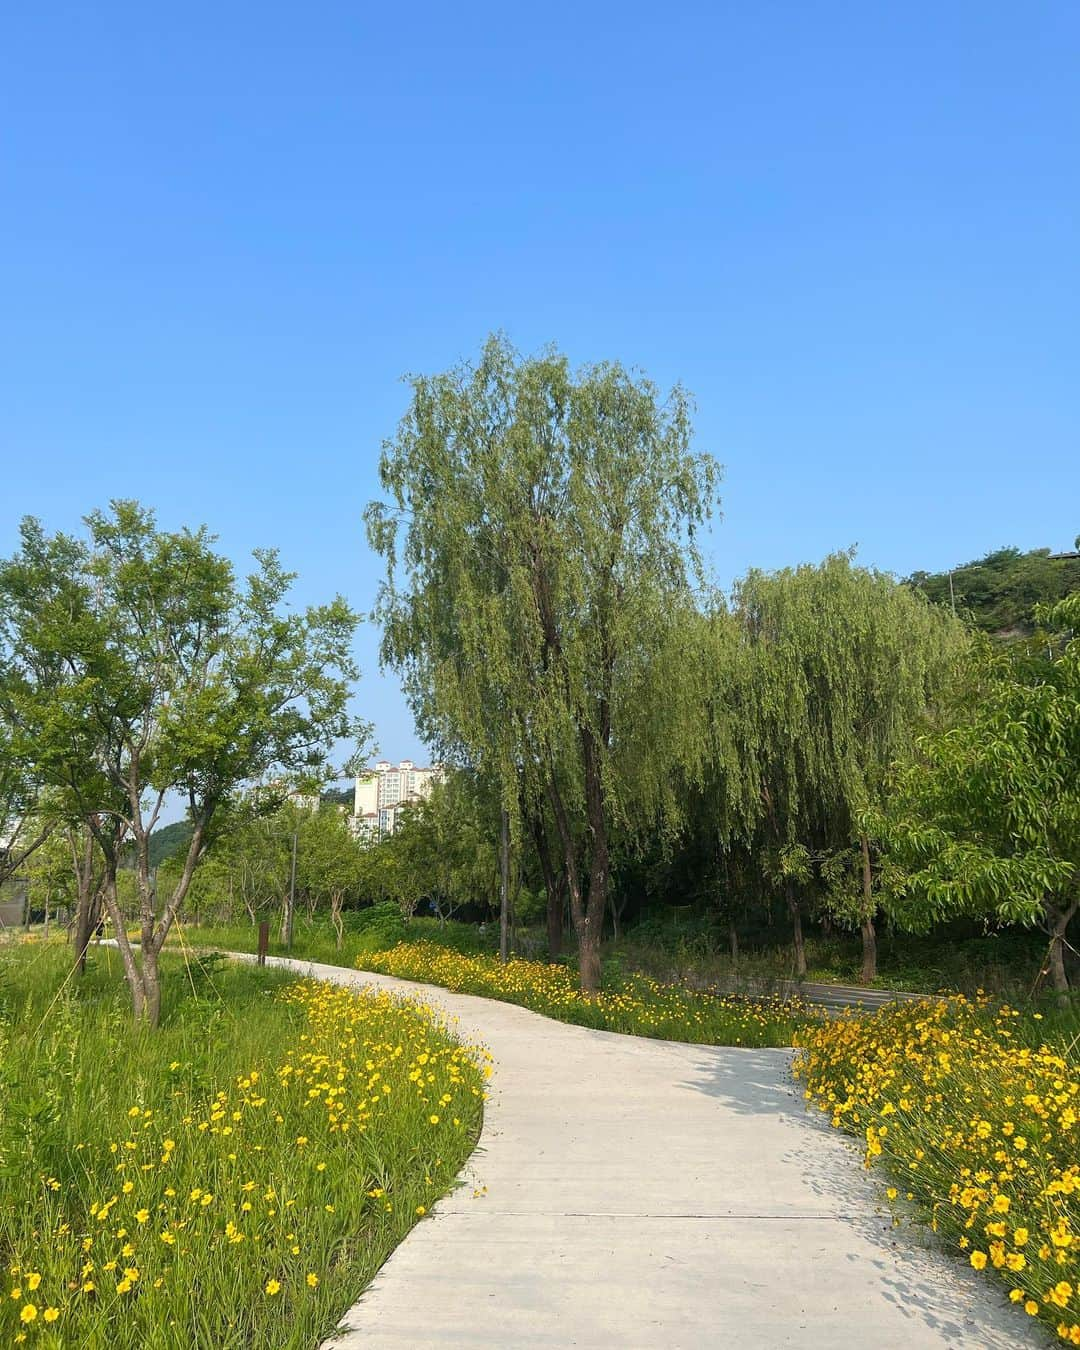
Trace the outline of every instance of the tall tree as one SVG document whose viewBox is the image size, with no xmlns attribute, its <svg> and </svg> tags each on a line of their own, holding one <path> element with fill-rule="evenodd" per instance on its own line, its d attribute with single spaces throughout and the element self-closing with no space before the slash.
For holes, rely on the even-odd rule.
<svg viewBox="0 0 1080 1350">
<path fill-rule="evenodd" d="M 877 974 L 873 842 L 863 822 L 867 812 L 880 807 L 890 767 L 912 744 L 967 639 L 960 623 L 887 575 L 854 564 L 849 554 L 835 554 L 820 564 L 766 574 L 754 570 L 736 587 L 735 610 L 758 655 L 752 688 L 756 703 L 756 743 L 766 815 L 795 926 L 800 973 L 806 973 L 796 886 L 811 860 L 854 843 L 860 853 L 858 900 L 838 916 L 858 924 L 864 945 L 861 978 L 868 983 Z M 834 886 L 833 896 L 849 894 Z"/>
<path fill-rule="evenodd" d="M 24 745 L 32 745 L 35 775 L 64 794 L 66 808 L 92 831 L 111 875 L 103 898 L 113 920 L 136 1018 L 156 1026 L 160 1011 L 159 954 L 187 894 L 217 814 L 244 785 L 264 779 L 319 778 L 331 747 L 351 730 L 345 704 L 354 667 L 349 650 L 357 619 L 342 599 L 298 613 L 285 607 L 292 579 L 269 549 L 255 552 L 256 570 L 241 584 L 206 530 L 159 531 L 153 513 L 132 502 L 114 502 L 111 511 L 88 516 L 89 541 L 46 536 L 35 520 L 24 523 L 21 552 L 0 567 L 0 597 L 18 604 L 11 619 L 20 685 L 11 701 Z M 177 795 L 185 802 L 193 831 L 171 892 L 158 898 L 150 858 L 150 840 L 167 800 Z M 122 846 L 131 848 L 138 894 L 140 941 L 137 948 L 129 941 L 116 898 L 115 879 Z M 64 671 L 63 698 L 38 697 L 33 672 L 56 661 Z M 62 582 L 73 603 L 67 608 L 54 602 L 55 578 L 47 575 L 50 561 L 63 567 Z"/>
<path fill-rule="evenodd" d="M 327 908 L 335 931 L 337 947 L 342 947 L 344 928 L 342 914 L 346 899 L 359 896 L 364 883 L 363 847 L 350 830 L 346 816 L 334 803 L 327 803 L 314 812 L 306 812 L 300 827 L 298 845 L 298 881 L 308 901 L 309 911 L 313 913 L 321 904 Z"/>
<path fill-rule="evenodd" d="M 709 457 L 691 453 L 690 402 L 679 387 L 662 400 L 654 384 L 610 363 L 574 371 L 555 350 L 524 360 L 501 338 L 491 338 L 474 366 L 412 380 L 412 404 L 380 461 L 382 483 L 391 500 L 368 508 L 369 538 L 388 560 L 389 576 L 379 607 L 385 624 L 384 659 L 401 672 L 420 723 L 437 742 L 460 745 L 471 761 L 497 780 L 520 837 L 520 802 L 534 810 L 543 800 L 554 824 L 578 947 L 582 988 L 595 993 L 600 983 L 599 948 L 610 883 L 609 831 L 614 817 L 657 820 L 678 803 L 670 779 L 699 727 L 673 711 L 685 712 L 675 618 L 691 600 L 691 579 L 701 571 L 694 534 L 712 508 L 719 469 Z M 585 820 L 583 852 L 573 816 L 580 810 Z"/>
</svg>

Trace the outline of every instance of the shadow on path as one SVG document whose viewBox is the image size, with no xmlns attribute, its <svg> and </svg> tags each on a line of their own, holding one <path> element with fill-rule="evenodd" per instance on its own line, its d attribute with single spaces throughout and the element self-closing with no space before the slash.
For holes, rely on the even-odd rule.
<svg viewBox="0 0 1080 1350">
<path fill-rule="evenodd" d="M 884 1177 L 866 1171 L 859 1142 L 833 1128 L 824 1113 L 806 1104 L 802 1086 L 791 1077 L 791 1052 L 775 1050 L 742 1050 L 702 1048 L 691 1068 L 696 1073 L 679 1087 L 715 1098 L 730 1113 L 780 1120 L 790 1137 L 776 1164 L 789 1173 L 794 1200 L 800 1191 L 818 1202 L 814 1210 L 832 1212 L 836 1222 L 851 1230 L 852 1240 L 846 1259 L 859 1273 L 852 1276 L 865 1282 L 870 1270 L 880 1298 L 910 1323 L 923 1322 L 951 1344 L 978 1345 L 988 1350 L 1015 1350 L 1022 1345 L 1050 1344 L 1024 1314 L 1008 1302 L 1002 1283 L 977 1277 L 925 1225 L 912 1221 L 897 1228 L 883 1197 Z"/>
</svg>

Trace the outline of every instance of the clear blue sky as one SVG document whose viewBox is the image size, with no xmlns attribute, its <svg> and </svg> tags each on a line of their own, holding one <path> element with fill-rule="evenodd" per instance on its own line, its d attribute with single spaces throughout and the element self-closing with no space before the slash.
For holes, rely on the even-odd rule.
<svg viewBox="0 0 1080 1350">
<path fill-rule="evenodd" d="M 554 339 L 576 360 L 619 358 L 696 394 L 698 442 L 726 464 L 725 515 L 711 544 L 718 577 L 810 559 L 857 542 L 862 560 L 900 573 L 963 561 L 1000 544 L 1070 546 L 1080 527 L 1080 12 L 1073 0 L 1040 2 L 578 4 L 8 5 L 0 25 L 0 550 L 10 551 L 23 513 L 64 529 L 113 496 L 139 496 L 169 525 L 207 521 L 238 560 L 255 544 L 278 544 L 308 600 L 339 590 L 368 609 L 380 574 L 362 539 L 361 508 L 376 490 L 375 459 L 403 408 L 402 373 L 441 369 L 470 354 L 497 327 L 527 351 Z M 422 753 L 394 681 L 378 679 L 372 629 L 358 641 L 365 672 L 358 699 L 388 756 Z"/>
</svg>

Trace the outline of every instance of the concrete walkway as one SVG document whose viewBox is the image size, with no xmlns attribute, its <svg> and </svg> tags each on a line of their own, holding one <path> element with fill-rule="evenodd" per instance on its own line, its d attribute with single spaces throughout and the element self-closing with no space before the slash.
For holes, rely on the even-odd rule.
<svg viewBox="0 0 1080 1350">
<path fill-rule="evenodd" d="M 496 1061 L 482 1137 L 459 1186 L 396 1249 L 331 1343 L 340 1350 L 424 1350 L 428 1347 L 510 1350 L 520 1347 L 686 1350 L 722 1346 L 753 1350 L 797 1345 L 832 1350 L 920 1350 L 925 1347 L 1007 1350 L 1045 1343 L 1028 1318 L 1009 1305 L 993 1282 L 922 1246 L 912 1229 L 894 1230 L 851 1144 L 808 1111 L 789 1077 L 790 1052 L 705 1047 L 652 1041 L 564 1025 L 513 1006 L 341 968 L 281 961 L 299 971 L 338 982 L 418 993 L 458 1022 L 462 1036 L 483 1040 Z"/>
</svg>

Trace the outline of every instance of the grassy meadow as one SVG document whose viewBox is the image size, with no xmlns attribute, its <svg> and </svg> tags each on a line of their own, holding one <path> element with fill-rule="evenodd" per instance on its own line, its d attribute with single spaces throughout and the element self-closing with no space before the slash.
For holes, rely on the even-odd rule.
<svg viewBox="0 0 1080 1350">
<path fill-rule="evenodd" d="M 68 948 L 33 941 L 0 947 L 0 1251 L 7 1283 L 0 1305 L 0 1345 L 155 1348 L 313 1347 L 326 1337 L 403 1235 L 450 1186 L 479 1133 L 486 1063 L 482 1052 L 461 1046 L 422 1004 L 231 966 L 216 959 L 167 961 L 164 1023 L 157 1033 L 134 1030 L 116 952 L 94 948 L 84 980 L 68 980 Z"/>
</svg>

